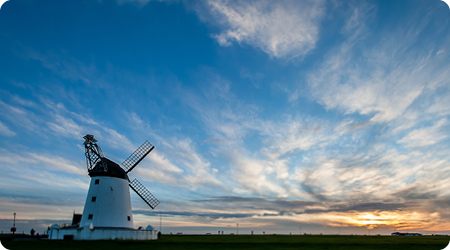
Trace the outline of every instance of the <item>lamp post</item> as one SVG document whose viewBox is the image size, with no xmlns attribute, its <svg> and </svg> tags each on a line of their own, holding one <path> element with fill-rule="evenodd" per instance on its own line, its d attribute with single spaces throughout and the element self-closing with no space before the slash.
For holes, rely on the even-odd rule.
<svg viewBox="0 0 450 250">
<path fill-rule="evenodd" d="M 14 218 L 13 223 L 13 228 L 12 226 L 11 231 L 14 235 L 16 231 L 17 230 L 15 226 L 15 221 L 16 213 L 13 213 Z"/>
</svg>

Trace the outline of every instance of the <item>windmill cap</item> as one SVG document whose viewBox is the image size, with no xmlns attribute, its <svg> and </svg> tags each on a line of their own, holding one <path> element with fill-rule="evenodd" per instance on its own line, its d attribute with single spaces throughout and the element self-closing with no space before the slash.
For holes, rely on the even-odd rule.
<svg viewBox="0 0 450 250">
<path fill-rule="evenodd" d="M 90 177 L 103 176 L 120 178 L 128 180 L 128 177 L 125 171 L 116 163 L 106 158 L 102 158 L 102 160 L 97 162 L 97 163 L 94 168 L 88 171 Z M 106 162 L 107 171 L 104 171 L 103 161 L 105 164 Z"/>
</svg>

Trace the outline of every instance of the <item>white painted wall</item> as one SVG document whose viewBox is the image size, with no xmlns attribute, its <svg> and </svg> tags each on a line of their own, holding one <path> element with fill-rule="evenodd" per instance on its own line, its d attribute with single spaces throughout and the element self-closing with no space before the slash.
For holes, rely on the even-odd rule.
<svg viewBox="0 0 450 250">
<path fill-rule="evenodd" d="M 157 240 L 157 230 L 144 230 L 122 229 L 100 229 L 78 228 L 60 228 L 54 224 L 49 232 L 49 239 L 56 239 L 60 240 L 64 239 L 64 235 L 73 235 L 74 240 L 113 240 L 117 239 L 124 240 Z"/>
<path fill-rule="evenodd" d="M 131 204 L 129 186 L 128 180 L 114 177 L 98 176 L 96 177 L 92 177 L 83 212 L 82 218 L 80 223 L 80 227 L 94 228 L 101 227 L 128 228 L 133 230 L 133 221 Z M 99 180 L 99 184 L 95 184 L 95 180 Z M 96 197 L 95 202 L 92 201 L 92 197 Z M 92 219 L 89 219 L 89 214 L 92 214 Z M 128 216 L 130 217 L 130 221 L 128 221 Z"/>
</svg>

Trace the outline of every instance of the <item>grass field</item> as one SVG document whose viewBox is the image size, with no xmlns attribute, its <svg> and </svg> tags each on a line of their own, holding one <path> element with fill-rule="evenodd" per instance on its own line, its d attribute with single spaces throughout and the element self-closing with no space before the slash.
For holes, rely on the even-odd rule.
<svg viewBox="0 0 450 250">
<path fill-rule="evenodd" d="M 182 249 L 194 249 L 198 250 L 205 249 L 230 249 L 234 250 L 245 249 L 309 249 L 313 250 L 326 249 L 351 250 L 356 249 L 373 250 L 377 249 L 384 250 L 440 250 L 446 247 L 449 243 L 450 237 L 436 236 L 331 236 L 325 235 L 321 236 L 317 235 L 250 235 L 163 235 L 159 240 L 153 241 L 124 241 L 120 240 L 102 241 L 61 241 L 39 240 L 13 240 L 10 236 L 4 235 L 0 235 L 1 242 L 4 247 L 11 250 L 54 250 L 58 249 L 71 250 L 79 249 L 86 250 L 104 250 L 125 249 L 130 250 L 159 249 L 163 250 Z"/>
</svg>

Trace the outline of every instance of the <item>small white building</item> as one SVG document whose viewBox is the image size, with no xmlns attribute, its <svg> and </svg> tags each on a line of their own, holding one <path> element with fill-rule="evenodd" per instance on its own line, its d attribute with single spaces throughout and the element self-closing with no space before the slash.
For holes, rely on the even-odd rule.
<svg viewBox="0 0 450 250">
<path fill-rule="evenodd" d="M 150 230 L 125 229 L 103 228 L 86 227 L 82 228 L 74 228 L 66 227 L 60 228 L 56 223 L 49 229 L 49 239 L 53 239 L 60 240 L 64 239 L 75 240 L 113 240 L 117 239 L 124 240 L 157 240 L 157 233 L 150 225 Z"/>
</svg>

